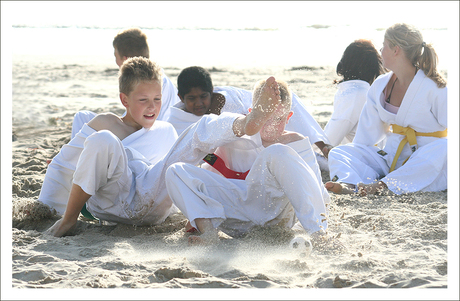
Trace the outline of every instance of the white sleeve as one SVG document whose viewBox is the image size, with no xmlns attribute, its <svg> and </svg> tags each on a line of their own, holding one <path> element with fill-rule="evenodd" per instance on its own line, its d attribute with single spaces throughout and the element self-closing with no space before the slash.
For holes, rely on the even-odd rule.
<svg viewBox="0 0 460 301">
<path fill-rule="evenodd" d="M 382 121 L 379 114 L 377 106 L 379 103 L 379 98 L 380 94 L 375 87 L 375 81 L 369 91 L 366 102 L 363 108 L 360 116 L 355 138 L 353 139 L 353 143 L 360 144 L 368 146 L 373 146 L 381 141 L 386 138 L 386 133 L 389 125 Z"/>
<path fill-rule="evenodd" d="M 439 89 L 436 94 L 432 107 L 432 111 L 437 120 L 439 124 L 447 128 L 448 125 L 447 120 L 447 87 L 444 88 L 440 89 Z"/>
<path fill-rule="evenodd" d="M 74 116 L 73 123 L 72 121 L 72 126 L 71 139 L 73 139 L 76 135 L 83 127 L 83 125 L 87 123 L 91 120 L 97 115 L 95 112 L 87 111 L 78 111 Z"/>
<path fill-rule="evenodd" d="M 242 115 L 238 114 L 225 112 L 218 116 L 214 114 L 203 115 L 201 119 L 186 129 L 178 138 L 168 154 L 166 156 L 166 167 L 173 163 L 180 162 L 190 163 L 195 165 L 199 163 L 206 154 L 213 152 L 218 147 L 238 139 L 233 132 L 233 124 L 236 118 Z"/>
<path fill-rule="evenodd" d="M 180 102 L 180 100 L 178 96 L 178 91 L 174 84 L 171 81 L 166 75 L 162 69 L 163 74 L 162 75 L 163 82 L 162 85 L 162 105 L 160 113 L 157 119 L 158 120 L 166 121 L 167 120 L 170 113 L 169 108 L 179 102 Z"/>
<path fill-rule="evenodd" d="M 333 114 L 331 118 L 325 127 L 324 131 L 327 136 L 329 140 L 331 145 L 335 147 L 336 146 L 340 145 L 343 140 L 350 132 L 353 129 L 354 125 L 349 120 L 345 119 L 337 119 Z"/>
<path fill-rule="evenodd" d="M 309 138 L 312 144 L 317 142 L 322 141 L 327 144 L 330 144 L 328 139 L 325 134 L 323 130 L 301 102 L 297 95 L 293 93 L 292 98 L 292 106 L 291 111 L 293 111 L 293 114 L 286 126 L 286 130 L 296 132 L 301 134 Z"/>
<path fill-rule="evenodd" d="M 334 110 L 330 119 L 326 125 L 324 131 L 330 141 L 331 145 L 336 146 L 341 144 L 344 139 L 350 137 L 350 141 L 354 137 L 356 126 L 357 126 L 362 109 L 366 101 L 367 93 L 367 89 L 359 89 L 354 86 L 352 86 L 347 89 L 338 91 L 334 98 Z"/>
</svg>

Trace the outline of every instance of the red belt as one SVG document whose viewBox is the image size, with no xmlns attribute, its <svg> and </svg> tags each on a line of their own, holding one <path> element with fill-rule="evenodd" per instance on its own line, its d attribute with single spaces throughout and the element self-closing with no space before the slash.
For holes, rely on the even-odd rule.
<svg viewBox="0 0 460 301">
<path fill-rule="evenodd" d="M 249 172 L 249 170 L 243 173 L 234 171 L 230 169 L 226 166 L 224 161 L 218 156 L 214 154 L 208 154 L 203 160 L 212 166 L 222 174 L 225 178 L 238 179 L 244 180 Z"/>
</svg>

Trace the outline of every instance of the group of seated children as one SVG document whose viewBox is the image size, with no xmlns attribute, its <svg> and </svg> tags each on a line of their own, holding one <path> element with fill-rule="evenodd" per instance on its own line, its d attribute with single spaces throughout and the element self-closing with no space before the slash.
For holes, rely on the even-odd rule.
<svg viewBox="0 0 460 301">
<path fill-rule="evenodd" d="M 225 86 L 214 87 L 209 72 L 198 66 L 186 68 L 178 75 L 177 90 L 158 65 L 150 60 L 145 35 L 138 29 L 130 29 L 122 32 L 114 38 L 115 59 L 120 68 L 119 75 L 120 100 L 126 111 L 121 117 L 111 113 L 78 112 L 75 116 L 70 141 L 49 164 L 39 199 L 63 216 L 46 232 L 55 236 L 65 236 L 76 224 L 81 211 L 86 210 L 97 219 L 135 225 L 157 225 L 179 209 L 189 221 L 187 228 L 201 233 L 189 235 L 189 244 L 214 243 L 218 241 L 218 230 L 235 237 L 245 234 L 255 226 L 278 225 L 291 228 L 298 222 L 310 236 L 313 246 L 340 249 L 342 245 L 327 234 L 327 206 L 330 201 L 328 192 L 364 195 L 390 191 L 397 194 L 419 191 L 439 191 L 447 188 L 447 90 L 445 81 L 436 69 L 437 56 L 432 46 L 424 42 L 420 32 L 407 24 L 396 24 L 386 30 L 381 56 L 369 40 L 358 40 L 349 45 L 337 67 L 337 74 L 342 76 L 334 102 L 334 113 L 323 131 L 286 83 L 271 76 L 256 83 L 253 91 Z M 323 184 L 321 170 L 329 170 L 331 181 Z M 315 152 L 311 144 L 318 146 L 322 154 Z M 129 45 L 137 45 L 136 52 Z"/>
</svg>

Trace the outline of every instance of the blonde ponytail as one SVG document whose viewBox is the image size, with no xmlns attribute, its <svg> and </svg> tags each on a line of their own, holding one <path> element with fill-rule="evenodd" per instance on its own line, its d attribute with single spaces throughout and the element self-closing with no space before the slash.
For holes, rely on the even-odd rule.
<svg viewBox="0 0 460 301">
<path fill-rule="evenodd" d="M 437 84 L 440 89 L 446 86 L 446 82 L 444 78 L 437 72 L 437 67 L 438 57 L 432 45 L 433 44 L 427 44 L 423 41 L 423 52 L 418 61 L 418 67 L 423 70 L 426 76 L 433 80 Z"/>
<path fill-rule="evenodd" d="M 406 56 L 414 66 L 424 71 L 425 75 L 434 81 L 440 89 L 446 86 L 446 80 L 437 72 L 437 65 L 438 57 L 432 45 L 424 43 L 422 35 L 419 30 L 412 26 L 404 23 L 396 23 L 385 31 L 385 39 L 394 45 L 398 45 L 404 52 Z"/>
</svg>

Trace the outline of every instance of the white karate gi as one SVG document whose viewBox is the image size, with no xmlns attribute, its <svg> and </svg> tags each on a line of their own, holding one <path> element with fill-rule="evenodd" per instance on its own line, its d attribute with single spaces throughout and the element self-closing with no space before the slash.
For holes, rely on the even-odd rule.
<svg viewBox="0 0 460 301">
<path fill-rule="evenodd" d="M 152 130 L 142 129 L 121 141 L 109 131 L 95 131 L 86 124 L 82 129 L 68 144 L 64 146 L 48 167 L 39 200 L 57 210 L 61 215 L 65 210 L 72 182 L 78 185 L 87 193 L 92 195 L 86 204 L 89 212 L 99 219 L 103 220 L 137 225 L 160 224 L 175 208 L 168 196 L 164 179 L 165 170 L 170 164 L 181 161 L 196 164 L 208 153 L 214 151 L 216 147 L 237 139 L 232 129 L 235 118 L 241 115 L 227 113 L 220 116 L 209 115 L 190 127 L 176 140 L 177 135 L 173 127 L 168 122 L 156 121 Z"/>
<path fill-rule="evenodd" d="M 361 80 L 350 80 L 348 81 L 342 82 L 337 85 L 337 91 L 334 98 L 334 110 L 332 115 L 325 127 L 324 131 L 332 146 L 338 146 L 336 145 L 351 143 L 355 135 L 360 115 L 363 107 L 366 101 L 366 96 L 370 86 L 368 82 Z"/>
<path fill-rule="evenodd" d="M 295 112 L 294 113 L 286 127 L 286 130 L 300 133 L 310 139 L 311 143 L 322 141 L 328 144 L 329 142 L 324 132 L 315 119 L 311 115 L 306 108 L 301 102 L 297 95 L 293 94 L 291 111 Z M 252 91 L 242 89 L 229 86 L 218 86 L 214 88 L 214 92 L 219 93 L 225 96 L 226 100 L 224 107 L 222 108 L 222 112 L 229 112 L 243 114 L 248 114 L 248 109 L 252 107 Z M 179 103 L 171 108 L 170 116 L 166 121 L 170 122 L 176 129 L 179 135 L 189 125 L 199 120 L 201 116 L 197 116 L 191 113 L 185 112 L 183 103 Z"/>
<path fill-rule="evenodd" d="M 179 102 L 180 103 L 180 99 L 177 94 L 178 93 L 177 89 L 171 81 L 165 74 L 163 69 L 161 69 L 162 75 L 162 104 L 160 112 L 157 120 L 165 121 L 169 118 L 170 112 L 170 107 Z M 85 123 L 87 123 L 98 114 L 91 111 L 83 110 L 76 113 L 72 124 L 71 140 L 78 133 Z"/>
<path fill-rule="evenodd" d="M 291 109 L 294 113 L 286 126 L 286 130 L 290 131 L 297 132 L 309 138 L 312 143 L 320 141 L 330 144 L 323 130 L 301 102 L 297 95 L 292 93 L 292 105 Z M 242 114 L 248 114 L 248 109 L 252 107 L 252 91 L 242 89 L 229 86 L 218 86 L 214 88 L 214 92 L 224 95 L 226 99 L 222 112 L 230 112 Z M 170 122 L 175 128 L 179 135 L 184 130 L 190 125 L 198 121 L 201 117 L 184 111 L 184 104 L 181 102 L 170 108 L 170 116 L 166 121 Z M 327 160 L 320 153 L 315 153 L 318 162 L 322 170 L 328 170 Z"/>
<path fill-rule="evenodd" d="M 414 154 L 407 143 L 403 150 L 397 161 L 396 168 L 393 172 L 388 173 L 400 142 L 405 136 L 393 133 L 389 129 L 391 124 L 413 128 L 416 132 L 427 133 L 442 131 L 447 128 L 447 87 L 440 88 L 420 70 L 419 70 L 407 90 L 397 114 L 387 111 L 383 106 L 385 97 L 383 91 L 394 72 L 382 75 L 374 82 L 368 93 L 368 98 L 360 117 L 356 134 L 353 143 L 333 148 L 329 155 L 330 177 L 338 176 L 338 182 L 354 184 L 361 183 L 370 184 L 377 180 L 383 181 L 393 193 L 399 194 L 420 191 L 438 191 L 447 189 L 447 138 L 416 136 L 418 147 Z M 377 153 L 380 149 L 374 145 L 386 138 L 387 140 L 382 154 Z M 410 156 L 409 160 L 402 166 L 402 162 Z"/>
<path fill-rule="evenodd" d="M 234 237 L 243 234 L 256 225 L 272 225 L 281 224 L 287 227 L 291 228 L 298 219 L 305 230 L 310 234 L 327 228 L 327 212 L 325 204 L 329 202 L 329 196 L 321 181 L 321 175 L 310 143 L 308 138 L 285 145 L 281 144 L 275 144 L 266 148 L 262 146 L 260 134 L 250 137 L 244 136 L 238 140 L 220 147 L 216 151 L 230 169 L 239 172 L 250 170 L 245 180 L 228 179 L 221 176 L 216 176 L 212 171 L 183 163 L 173 164 L 166 172 L 166 183 L 170 196 L 174 203 L 196 228 L 195 218 L 209 218 L 215 227 Z"/>
</svg>

